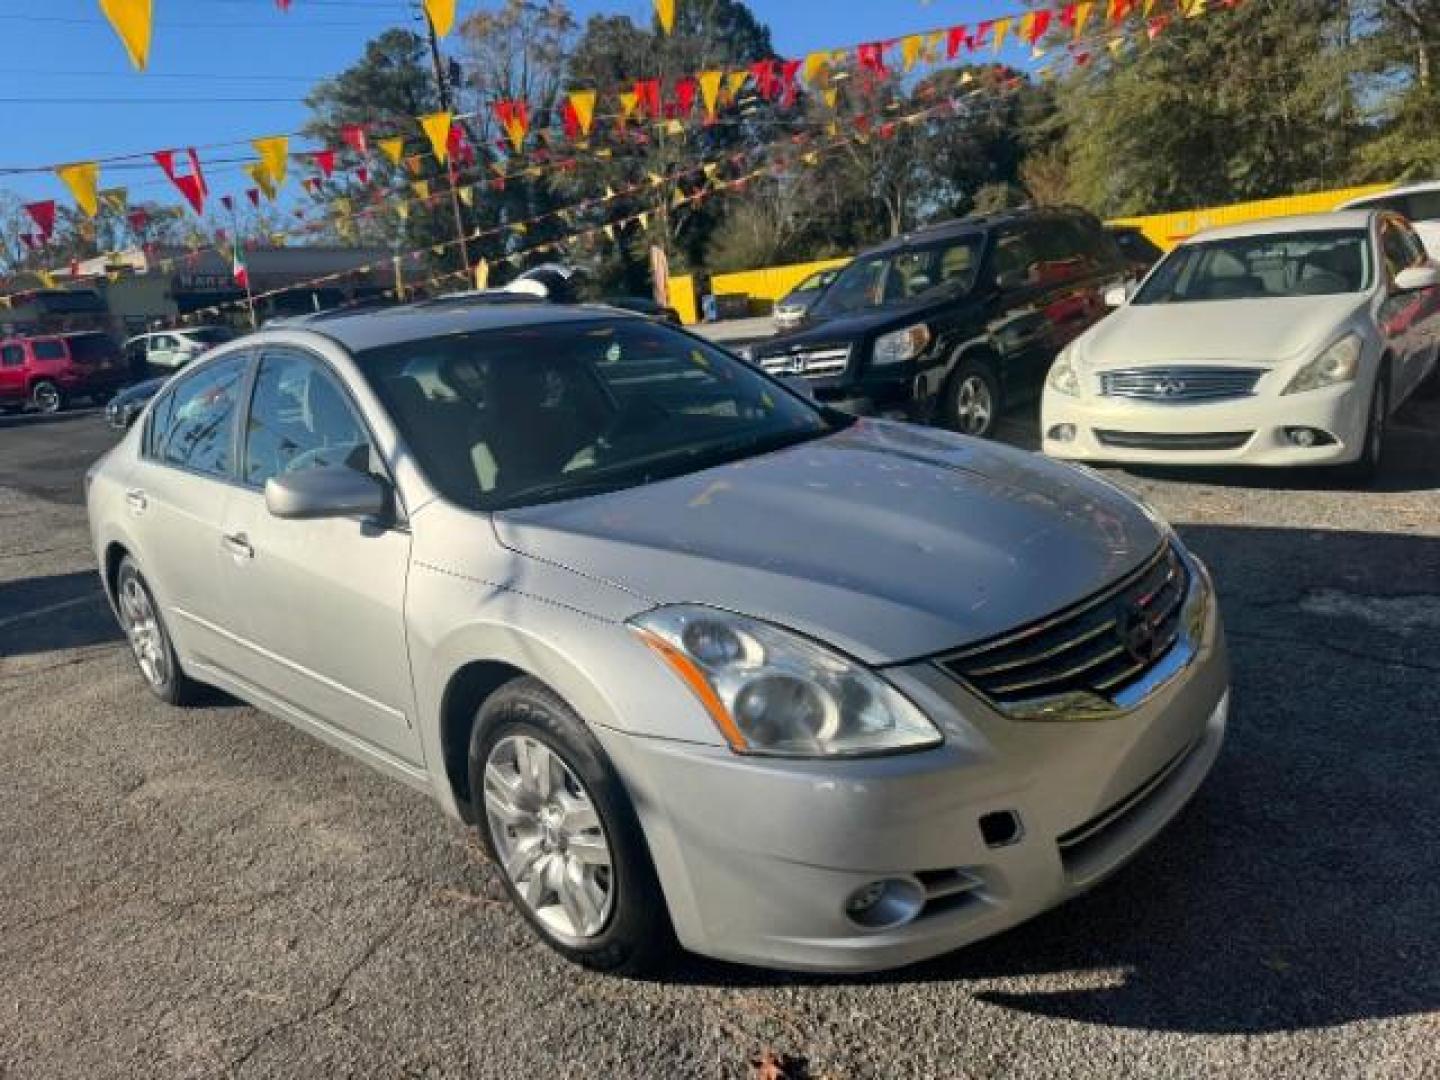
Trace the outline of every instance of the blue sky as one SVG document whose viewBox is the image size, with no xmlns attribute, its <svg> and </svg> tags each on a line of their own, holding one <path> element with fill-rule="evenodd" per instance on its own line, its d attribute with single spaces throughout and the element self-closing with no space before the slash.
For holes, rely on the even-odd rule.
<svg viewBox="0 0 1440 1080">
<path fill-rule="evenodd" d="M 311 80 L 342 70 L 359 56 L 366 41 L 381 30 L 413 19 L 410 0 L 294 0 L 288 15 L 277 11 L 273 0 L 155 0 L 156 25 L 149 73 L 135 73 L 93 0 L 0 0 L 0 115 L 5 136 L 0 152 L 0 170 L 160 149 L 232 141 L 298 129 L 306 115 L 300 102 Z M 1015 0 L 753 0 L 750 7 L 771 26 L 778 51 L 788 55 L 980 19 L 1021 7 Z M 102 173 L 102 186 L 129 185 L 136 199 L 179 200 L 155 167 Z M 66 197 L 62 186 L 50 175 L 0 175 L 0 187 L 27 198 Z M 570 0 L 580 19 L 599 12 L 649 19 L 651 0 Z M 461 12 L 498 4 L 499 0 L 461 0 Z M 238 188 L 238 181 L 216 179 L 216 192 Z M 62 105 L 56 99 L 87 99 Z"/>
</svg>

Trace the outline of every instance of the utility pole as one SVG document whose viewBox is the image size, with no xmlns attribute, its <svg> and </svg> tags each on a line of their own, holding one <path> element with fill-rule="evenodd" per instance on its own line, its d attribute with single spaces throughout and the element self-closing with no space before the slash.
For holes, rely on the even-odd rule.
<svg viewBox="0 0 1440 1080">
<path fill-rule="evenodd" d="M 433 26 L 417 3 L 417 15 L 426 28 L 438 95 L 442 110 L 454 113 L 454 102 L 444 65 L 438 39 Z M 474 280 L 457 183 L 457 170 L 452 156 L 447 153 L 446 162 L 449 180 L 450 196 L 456 231 L 456 237 L 467 279 Z"/>
</svg>

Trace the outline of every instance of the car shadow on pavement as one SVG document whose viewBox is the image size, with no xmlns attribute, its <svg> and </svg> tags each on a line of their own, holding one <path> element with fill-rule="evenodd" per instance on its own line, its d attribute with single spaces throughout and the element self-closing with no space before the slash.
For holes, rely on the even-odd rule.
<svg viewBox="0 0 1440 1080">
<path fill-rule="evenodd" d="M 911 985 L 929 982 L 971 983 L 975 998 L 1005 1009 L 1108 1026 L 1190 1033 L 1262 1033 L 1321 1027 L 1440 1010 L 1440 784 L 1440 741 L 1435 731 L 1440 699 L 1440 537 L 1208 526 L 1179 530 L 1216 574 L 1231 646 L 1235 703 L 1226 745 L 1210 778 L 1185 810 L 1134 862 L 1092 892 L 1004 934 L 910 969 L 848 979 L 765 973 L 694 959 L 677 975 L 683 981 L 723 985 Z"/>
<path fill-rule="evenodd" d="M 0 412 L 0 429 L 24 426 L 42 426 L 68 422 L 95 416 L 100 412 L 99 407 L 84 407 L 70 409 L 57 413 L 46 414 L 29 412 Z"/>
<path fill-rule="evenodd" d="M 0 582 L 0 658 L 80 648 L 123 641 L 123 635 L 107 602 L 96 571 L 74 573 Z"/>
</svg>

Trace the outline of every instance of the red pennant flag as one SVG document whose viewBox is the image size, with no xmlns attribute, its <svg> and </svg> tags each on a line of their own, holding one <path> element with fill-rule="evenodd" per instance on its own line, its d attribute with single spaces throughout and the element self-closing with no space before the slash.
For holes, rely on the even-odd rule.
<svg viewBox="0 0 1440 1080">
<path fill-rule="evenodd" d="M 20 238 L 28 250 L 33 252 L 38 250 L 42 246 L 43 242 L 41 237 L 35 234 L 21 233 Z"/>
<path fill-rule="evenodd" d="M 580 139 L 582 135 L 582 124 L 576 108 L 571 101 L 567 100 L 562 103 L 561 110 L 562 125 L 567 138 L 573 141 Z"/>
<path fill-rule="evenodd" d="M 180 176 L 177 171 L 175 161 L 175 151 L 169 150 L 154 153 L 154 158 L 166 175 L 186 199 L 198 215 L 202 215 L 205 201 L 208 191 L 196 150 L 192 148 L 187 151 L 190 167 L 190 175 Z"/>
<path fill-rule="evenodd" d="M 1033 46 L 1047 31 L 1051 22 L 1052 16 L 1050 10 L 1040 9 L 1031 13 L 1032 17 L 1024 25 L 1026 42 Z"/>
<path fill-rule="evenodd" d="M 246 196 L 253 206 L 258 209 L 260 202 L 260 192 L 258 188 L 252 188 L 246 190 Z"/>
<path fill-rule="evenodd" d="M 675 84 L 675 107 L 678 116 L 688 116 L 692 113 L 698 89 L 698 82 L 693 78 L 686 77 Z"/>
<path fill-rule="evenodd" d="M 370 174 L 368 168 L 364 166 L 358 166 L 355 171 L 355 175 L 358 182 L 363 186 L 368 186 L 370 182 Z"/>
<path fill-rule="evenodd" d="M 966 26 L 961 25 L 950 28 L 947 35 L 947 59 L 952 60 L 956 59 L 962 47 L 973 49 L 973 43 Z"/>
<path fill-rule="evenodd" d="M 54 232 L 56 217 L 56 204 L 53 199 L 23 205 L 24 209 L 39 229 L 39 236 L 42 243 L 48 243 Z"/>
<path fill-rule="evenodd" d="M 149 222 L 149 214 L 143 209 L 136 209 L 127 214 L 127 222 L 132 230 L 137 234 L 144 230 Z"/>
<path fill-rule="evenodd" d="M 651 79 L 637 81 L 634 88 L 639 107 L 653 119 L 659 117 L 661 113 L 661 91 L 659 79 Z"/>
<path fill-rule="evenodd" d="M 291 6 L 292 0 L 276 0 L 277 7 L 282 11 L 288 12 Z"/>
<path fill-rule="evenodd" d="M 882 42 L 874 42 L 857 46 L 857 61 L 862 71 L 866 72 L 876 77 L 883 78 L 888 76 L 889 72 L 884 59 L 886 44 Z"/>
<path fill-rule="evenodd" d="M 366 133 L 364 126 L 359 124 L 347 124 L 342 127 L 341 132 L 342 140 L 358 154 L 363 155 L 367 154 L 368 148 Z"/>
<path fill-rule="evenodd" d="M 779 78 L 782 91 L 782 106 L 787 107 L 793 106 L 796 100 L 798 89 L 796 78 L 803 62 L 799 60 L 784 60 L 782 64 Z"/>
<path fill-rule="evenodd" d="M 316 166 L 325 178 L 330 178 L 334 172 L 336 159 L 336 151 L 329 149 L 313 153 L 313 159 Z"/>
<path fill-rule="evenodd" d="M 751 65 L 749 69 L 753 77 L 757 91 L 764 100 L 772 100 L 779 90 L 779 81 L 775 71 L 776 62 L 772 60 L 762 60 Z"/>
</svg>

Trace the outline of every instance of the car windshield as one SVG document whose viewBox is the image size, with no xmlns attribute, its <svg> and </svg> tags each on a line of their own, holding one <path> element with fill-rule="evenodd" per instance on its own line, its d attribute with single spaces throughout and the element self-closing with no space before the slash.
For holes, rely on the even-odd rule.
<svg viewBox="0 0 1440 1080">
<path fill-rule="evenodd" d="M 1326 230 L 1301 233 L 1259 235 L 1187 244 L 1175 249 L 1153 272 L 1133 301 L 1137 304 L 1155 304 L 1328 295 L 1362 292 L 1369 287 L 1373 270 L 1369 240 L 1364 230 Z"/>
<path fill-rule="evenodd" d="M 952 240 L 920 247 L 910 247 L 857 259 L 839 273 L 817 301 L 814 310 L 818 316 L 832 317 L 878 308 L 925 303 L 948 296 L 964 295 L 974 287 L 982 254 L 982 237 L 977 233 Z"/>
<path fill-rule="evenodd" d="M 517 327 L 421 340 L 360 352 L 356 359 L 429 478 L 449 500 L 473 509 L 502 510 L 641 485 L 818 438 L 845 425 L 731 356 L 689 336 L 645 319 L 601 320 Z"/>
</svg>

